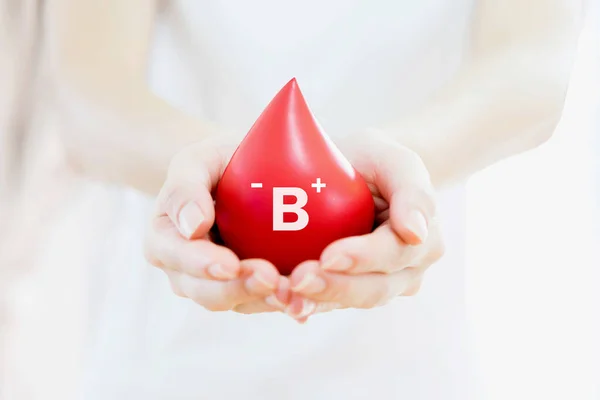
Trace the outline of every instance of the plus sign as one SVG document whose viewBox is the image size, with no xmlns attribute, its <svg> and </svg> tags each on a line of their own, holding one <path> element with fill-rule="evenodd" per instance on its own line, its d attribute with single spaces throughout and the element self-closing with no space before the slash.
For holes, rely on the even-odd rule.
<svg viewBox="0 0 600 400">
<path fill-rule="evenodd" d="M 319 193 L 321 192 L 321 188 L 325 188 L 326 186 L 326 184 L 325 183 L 321 183 L 321 179 L 319 178 L 317 178 L 316 183 L 312 183 L 311 186 L 311 187 L 316 188 L 316 192 Z"/>
</svg>

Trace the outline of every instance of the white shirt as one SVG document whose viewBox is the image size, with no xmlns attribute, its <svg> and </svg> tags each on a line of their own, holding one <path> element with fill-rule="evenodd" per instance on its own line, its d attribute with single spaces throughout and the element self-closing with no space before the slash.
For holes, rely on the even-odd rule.
<svg viewBox="0 0 600 400">
<path fill-rule="evenodd" d="M 172 295 L 165 274 L 147 265 L 142 256 L 141 240 L 153 201 L 131 191 L 96 187 L 87 212 L 108 216 L 93 245 L 93 254 L 88 252 L 90 313 L 83 392 L 86 400 L 282 399 L 343 400 L 358 399 L 467 400 L 472 387 L 469 365 L 464 297 L 463 203 L 462 190 L 444 194 L 441 206 L 446 230 L 447 256 L 427 273 L 422 292 L 416 298 L 401 298 L 386 307 L 366 311 L 346 310 L 315 316 L 303 327 L 281 314 L 244 316 L 233 313 L 210 313 L 192 302 Z M 179 107 L 228 128 L 246 132 L 268 102 L 289 79 L 295 76 L 317 118 L 333 137 L 371 127 L 383 126 L 416 108 L 456 73 L 467 46 L 472 0 L 357 0 L 303 1 L 263 0 L 245 1 L 171 1 L 158 23 L 151 61 L 150 82 L 156 92 Z"/>
</svg>

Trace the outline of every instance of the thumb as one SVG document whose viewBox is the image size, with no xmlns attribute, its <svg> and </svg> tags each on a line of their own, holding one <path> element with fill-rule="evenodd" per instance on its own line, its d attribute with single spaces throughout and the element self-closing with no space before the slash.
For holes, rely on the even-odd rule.
<svg viewBox="0 0 600 400">
<path fill-rule="evenodd" d="M 380 156 L 376 164 L 375 183 L 383 197 L 389 203 L 389 218 L 392 228 L 403 241 L 410 245 L 417 245 L 423 243 L 427 238 L 430 224 L 436 216 L 435 192 L 426 166 L 417 154 L 404 146 L 397 145 L 393 148 L 387 147 Z"/>
<path fill-rule="evenodd" d="M 201 142 L 187 147 L 177 154 L 172 160 L 165 183 L 158 196 L 158 214 L 162 216 L 167 215 L 182 236 L 188 239 L 197 239 L 206 236 L 213 225 L 215 216 L 213 200 L 211 194 L 223 172 L 226 162 L 218 148 L 208 142 Z"/>
<path fill-rule="evenodd" d="M 413 245 L 419 245 L 426 241 L 429 234 L 430 225 L 434 218 L 431 208 L 427 204 L 432 202 L 428 194 L 418 190 L 410 192 L 406 190 L 393 196 L 390 208 L 390 223 L 393 229 L 396 233 L 406 244 Z"/>
</svg>

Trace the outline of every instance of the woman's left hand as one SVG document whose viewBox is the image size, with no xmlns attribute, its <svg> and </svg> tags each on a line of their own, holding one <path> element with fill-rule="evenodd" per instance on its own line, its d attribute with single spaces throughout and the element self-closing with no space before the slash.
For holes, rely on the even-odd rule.
<svg viewBox="0 0 600 400">
<path fill-rule="evenodd" d="M 365 179 L 372 191 L 377 209 L 378 227 L 370 234 L 338 240 L 324 250 L 319 261 L 308 261 L 298 265 L 289 278 L 292 292 L 287 311 L 290 316 L 302 322 L 315 313 L 347 308 L 371 308 L 383 305 L 398 296 L 410 296 L 418 293 L 425 270 L 443 256 L 444 248 L 439 223 L 436 217 L 436 206 L 433 187 L 427 169 L 420 157 L 416 153 L 381 134 L 371 132 L 356 139 L 350 138 L 341 143 L 340 148 L 355 168 Z"/>
</svg>

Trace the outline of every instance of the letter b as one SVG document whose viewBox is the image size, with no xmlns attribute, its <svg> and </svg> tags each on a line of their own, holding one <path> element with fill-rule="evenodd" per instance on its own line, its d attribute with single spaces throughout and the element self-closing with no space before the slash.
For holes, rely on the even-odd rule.
<svg viewBox="0 0 600 400">
<path fill-rule="evenodd" d="M 309 214 L 302 208 L 308 203 L 308 195 L 303 189 L 295 187 L 273 187 L 273 231 L 298 231 L 303 229 L 308 225 L 309 219 Z M 284 222 L 284 213 L 293 213 L 297 215 L 298 219 L 294 222 Z M 292 204 L 284 204 L 284 196 L 292 196 L 296 197 L 296 202 Z"/>
</svg>

